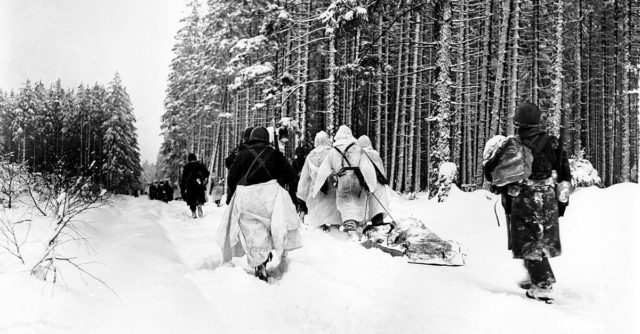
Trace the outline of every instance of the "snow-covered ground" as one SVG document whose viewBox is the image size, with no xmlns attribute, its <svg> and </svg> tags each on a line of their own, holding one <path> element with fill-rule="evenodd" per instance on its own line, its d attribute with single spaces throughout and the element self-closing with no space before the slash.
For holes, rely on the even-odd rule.
<svg viewBox="0 0 640 334">
<path fill-rule="evenodd" d="M 419 195 L 417 200 L 394 199 L 393 207 L 396 218 L 412 216 L 422 220 L 443 238 L 459 241 L 467 255 L 465 267 L 442 267 L 411 264 L 375 249 L 365 249 L 359 245 L 316 230 L 304 229 L 305 247 L 290 253 L 287 272 L 269 284 L 256 280 L 241 260 L 221 266 L 219 251 L 211 241 L 224 209 L 207 204 L 204 219 L 193 220 L 183 202 L 165 203 L 138 198 L 121 197 L 111 207 L 95 210 L 82 218 L 92 226 L 84 232 L 91 237 L 92 249 L 68 247 L 86 264 L 85 269 L 105 281 L 114 292 L 90 279 L 80 280 L 76 271 L 68 267 L 63 274 L 66 286 L 53 286 L 28 275 L 27 268 L 8 256 L 0 255 L 0 333 L 417 333 L 640 333 L 639 262 L 640 185 L 623 183 L 606 189 L 588 188 L 573 194 L 566 216 L 560 221 L 564 255 L 551 261 L 558 281 L 556 288 L 556 304 L 548 305 L 527 299 L 516 283 L 526 276 L 520 260 L 513 260 L 506 248 L 506 230 L 497 226 L 494 211 L 495 197 L 483 191 L 464 193 L 454 188 L 448 202 L 438 204 Z"/>
</svg>

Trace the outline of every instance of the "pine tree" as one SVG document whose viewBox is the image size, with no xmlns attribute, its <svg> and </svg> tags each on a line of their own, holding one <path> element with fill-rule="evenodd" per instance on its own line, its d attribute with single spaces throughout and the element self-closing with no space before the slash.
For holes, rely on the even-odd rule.
<svg viewBox="0 0 640 334">
<path fill-rule="evenodd" d="M 104 138 L 103 151 L 105 158 L 102 169 L 105 174 L 105 181 L 108 189 L 123 193 L 138 185 L 140 175 L 142 171 L 140 163 L 140 159 L 135 125 L 135 119 L 129 96 L 122 84 L 119 74 L 116 74 L 113 80 L 109 85 L 108 94 L 106 101 L 106 120 L 103 125 Z"/>
</svg>

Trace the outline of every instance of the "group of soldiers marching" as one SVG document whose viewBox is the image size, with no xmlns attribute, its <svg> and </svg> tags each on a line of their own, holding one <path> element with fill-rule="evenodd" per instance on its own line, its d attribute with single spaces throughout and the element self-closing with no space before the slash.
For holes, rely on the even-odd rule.
<svg viewBox="0 0 640 334">
<path fill-rule="evenodd" d="M 303 246 L 299 230 L 302 215 L 306 224 L 326 230 L 337 228 L 359 239 L 366 234 L 369 227 L 385 224 L 384 219 L 388 212 L 388 183 L 383 161 L 367 136 L 354 137 L 350 128 L 342 124 L 333 138 L 322 130 L 315 135 L 314 148 L 303 158 L 304 150 L 296 150 L 295 168 L 271 142 L 269 131 L 265 127 L 245 128 L 242 143 L 224 160 L 228 169 L 226 201 L 228 205 L 216 236 L 216 242 L 220 245 L 225 262 L 245 255 L 257 278 L 267 281 L 267 265 L 278 267 L 283 263 L 289 251 Z M 550 302 L 555 277 L 547 259 L 561 254 L 558 217 L 563 215 L 568 202 L 571 174 L 561 141 L 543 131 L 540 108 L 525 101 L 518 106 L 513 120 L 517 135 L 502 138 L 496 146 L 487 145 L 483 165 L 486 177 L 497 194 L 501 194 L 503 206 L 508 217 L 509 247 L 515 259 L 523 259 L 529 276 L 522 284 L 530 298 Z M 203 165 L 195 163 L 195 155 L 190 155 L 180 186 L 185 189 L 183 195 L 195 218 L 204 202 L 204 183 L 209 173 Z M 196 175 L 186 181 L 184 175 Z"/>
<path fill-rule="evenodd" d="M 385 173 L 384 164 L 378 152 L 372 147 L 370 139 L 364 135 L 356 140 L 348 126 L 343 125 L 338 130 L 333 141 L 325 131 L 317 133 L 315 139 L 315 148 L 309 153 L 302 169 L 297 187 L 297 198 L 304 202 L 308 211 L 306 219 L 309 225 L 321 227 L 326 230 L 332 226 L 339 227 L 346 232 L 355 232 L 356 236 L 361 237 L 366 227 L 371 226 L 381 225 L 388 207 L 387 186 L 388 182 Z"/>
<path fill-rule="evenodd" d="M 174 198 L 174 193 L 173 195 L 174 190 L 169 180 L 149 182 L 147 183 L 148 191 L 148 196 L 150 200 L 160 200 L 166 202 L 172 201 Z"/>
</svg>

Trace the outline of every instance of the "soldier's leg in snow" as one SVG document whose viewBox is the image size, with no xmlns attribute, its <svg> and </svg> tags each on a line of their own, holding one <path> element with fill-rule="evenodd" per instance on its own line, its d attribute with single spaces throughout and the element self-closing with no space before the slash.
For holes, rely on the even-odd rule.
<svg viewBox="0 0 640 334">
<path fill-rule="evenodd" d="M 547 257 L 543 257 L 542 260 L 531 260 L 525 259 L 524 264 L 529 274 L 531 281 L 532 285 L 545 289 L 550 289 L 555 282 L 556 282 L 554 274 L 551 268 Z"/>
</svg>

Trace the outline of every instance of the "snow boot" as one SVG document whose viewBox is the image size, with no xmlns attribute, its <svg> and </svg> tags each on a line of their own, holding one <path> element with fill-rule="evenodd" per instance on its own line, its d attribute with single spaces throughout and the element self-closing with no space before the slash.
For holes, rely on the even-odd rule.
<svg viewBox="0 0 640 334">
<path fill-rule="evenodd" d="M 532 286 L 531 288 L 527 290 L 526 295 L 528 298 L 537 300 L 542 301 L 548 304 L 553 304 L 554 300 L 552 296 L 553 291 L 551 287 L 546 288 L 542 288 L 537 286 Z"/>
<path fill-rule="evenodd" d="M 266 260 L 261 264 L 255 268 L 255 272 L 254 275 L 259 279 L 266 282 L 268 281 L 268 277 L 266 267 L 267 263 L 272 259 L 272 253 L 269 253 Z"/>
<path fill-rule="evenodd" d="M 349 220 L 345 221 L 342 227 L 343 232 L 346 232 L 351 238 L 359 241 L 362 238 L 363 234 L 363 229 L 357 221 L 353 220 Z"/>
<path fill-rule="evenodd" d="M 267 282 L 268 280 L 268 278 L 265 264 L 258 265 L 260 266 L 255 267 L 255 277 L 256 277 L 261 280 Z"/>
<path fill-rule="evenodd" d="M 202 205 L 198 205 L 197 208 L 198 217 L 202 218 L 203 216 L 203 214 Z"/>
<path fill-rule="evenodd" d="M 192 217 L 193 219 L 197 219 L 197 215 L 195 211 L 190 212 L 192 213 Z"/>
</svg>

